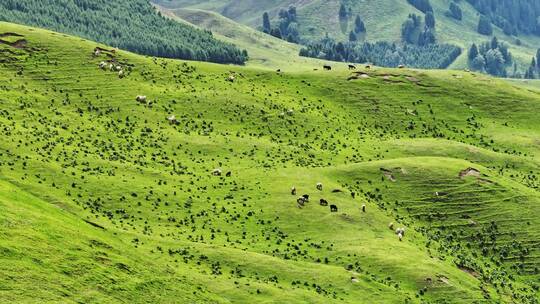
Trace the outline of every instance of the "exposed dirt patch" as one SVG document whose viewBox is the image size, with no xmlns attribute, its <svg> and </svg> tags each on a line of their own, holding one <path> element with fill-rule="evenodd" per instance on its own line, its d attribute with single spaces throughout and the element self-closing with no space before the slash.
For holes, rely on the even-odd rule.
<svg viewBox="0 0 540 304">
<path fill-rule="evenodd" d="M 476 177 L 480 177 L 480 171 L 474 168 L 470 167 L 464 170 L 459 173 L 459 177 L 462 178 L 470 176 Z"/>
<path fill-rule="evenodd" d="M 438 282 L 448 285 L 450 285 L 449 279 L 446 276 L 442 275 L 438 275 L 437 278 L 438 278 Z"/>
<path fill-rule="evenodd" d="M 458 268 L 463 271 L 467 273 L 468 273 L 476 278 L 480 277 L 480 275 L 474 270 L 468 267 L 464 266 L 459 266 L 458 264 Z"/>
<path fill-rule="evenodd" d="M 111 58 L 115 59 L 114 58 L 116 54 L 116 49 L 106 49 L 98 46 L 96 47 L 95 47 L 93 52 L 94 56 L 98 56 L 102 54 L 104 54 L 108 57 Z"/>
<path fill-rule="evenodd" d="M 27 40 L 23 39 L 18 40 L 14 42 L 11 42 L 0 39 L 0 44 L 4 44 L 10 46 L 14 48 L 20 49 L 24 49 L 25 48 L 27 44 Z"/>
<path fill-rule="evenodd" d="M 396 178 L 394 176 L 392 171 L 384 168 L 380 168 L 381 171 L 385 177 L 389 180 L 393 182 L 396 182 Z"/>
<path fill-rule="evenodd" d="M 352 73 L 354 74 L 347 78 L 347 80 L 351 81 L 349 80 L 364 79 L 368 79 L 372 77 L 368 74 L 364 72 L 358 71 Z"/>
<path fill-rule="evenodd" d="M 385 82 L 394 83 L 407 83 L 401 79 L 399 79 L 405 75 L 395 74 L 384 74 L 378 76 L 383 79 Z M 409 76 L 405 77 L 408 78 L 408 77 Z"/>
<path fill-rule="evenodd" d="M 25 48 L 27 44 L 28 43 L 26 39 L 19 39 L 13 42 L 4 39 L 0 39 L 0 44 L 2 44 L 10 46 L 14 48 L 21 49 Z M 15 33 L 11 32 L 8 32 L 4 33 L 0 33 L 0 38 L 15 37 L 23 37 L 25 36 Z"/>
</svg>

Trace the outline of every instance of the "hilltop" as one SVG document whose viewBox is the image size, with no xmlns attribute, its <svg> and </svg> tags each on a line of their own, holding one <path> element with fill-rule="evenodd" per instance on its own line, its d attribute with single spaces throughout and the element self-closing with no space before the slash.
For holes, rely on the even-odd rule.
<svg viewBox="0 0 540 304">
<path fill-rule="evenodd" d="M 334 64 L 332 71 L 305 70 L 284 66 L 279 73 L 265 69 L 146 57 L 119 50 L 113 55 L 94 54 L 95 48 L 110 49 L 105 45 L 45 30 L 0 22 L 0 124 L 4 134 L 0 146 L 0 299 L 6 302 L 117 303 L 178 302 L 230 303 L 256 302 L 279 303 L 539 303 L 540 248 L 540 192 L 540 123 L 536 117 L 540 94 L 478 73 L 374 68 L 349 72 L 345 64 Z M 338 207 L 337 213 L 319 204 L 321 198 Z M 297 200 L 301 194 L 310 194 L 309 202 L 298 205 Z M 395 231 L 399 228 L 406 229 L 401 242 Z"/>
</svg>

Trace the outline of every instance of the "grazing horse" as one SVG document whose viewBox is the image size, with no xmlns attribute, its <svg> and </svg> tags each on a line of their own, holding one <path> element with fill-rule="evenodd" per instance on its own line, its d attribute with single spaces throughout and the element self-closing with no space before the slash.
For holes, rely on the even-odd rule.
<svg viewBox="0 0 540 304">
<path fill-rule="evenodd" d="M 349 64 L 348 67 L 349 70 L 356 70 L 356 66 L 354 65 Z"/>
<path fill-rule="evenodd" d="M 324 70 L 328 71 L 332 70 L 332 67 L 329 65 L 325 65 L 323 66 Z"/>
</svg>

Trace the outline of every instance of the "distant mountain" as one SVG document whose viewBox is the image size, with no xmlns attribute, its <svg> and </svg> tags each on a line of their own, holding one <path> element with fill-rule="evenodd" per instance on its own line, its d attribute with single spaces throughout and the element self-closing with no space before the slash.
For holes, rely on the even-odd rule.
<svg viewBox="0 0 540 304">
<path fill-rule="evenodd" d="M 202 1 L 180 0 L 154 0 L 155 3 L 168 8 L 194 8 L 215 11 L 238 22 L 263 30 L 263 14 L 267 11 L 272 28 L 280 28 L 283 36 L 287 40 L 289 33 L 283 34 L 284 30 L 289 25 L 279 12 L 294 5 L 296 13 L 296 20 L 291 30 L 297 37 L 298 42 L 302 44 L 318 43 L 328 37 L 338 43 L 351 41 L 351 31 L 356 36 L 358 43 L 382 41 L 399 44 L 404 40 L 403 33 L 404 24 L 412 13 L 419 17 L 420 23 L 416 30 L 411 30 L 415 39 L 424 32 L 424 17 L 433 18 L 434 23 L 429 35 L 433 34 L 437 44 L 448 44 L 461 48 L 461 55 L 451 61 L 450 69 L 476 68 L 468 54 L 472 44 L 480 45 L 490 41 L 495 37 L 507 48 L 511 55 L 496 71 L 511 76 L 521 76 L 529 69 L 532 57 L 536 55 L 537 48 L 540 44 L 540 27 L 536 24 L 540 13 L 540 2 L 531 0 L 522 1 L 500 0 L 466 0 L 459 1 L 437 0 L 366 0 L 362 1 L 340 0 L 285 0 L 265 1 L 243 0 Z M 493 72 L 487 67 L 491 58 L 486 58 L 487 49 L 483 56 L 485 64 L 477 68 L 487 72 Z M 365 32 L 355 34 L 357 17 L 362 21 Z"/>
<path fill-rule="evenodd" d="M 172 21 L 159 15 L 147 0 L 98 1 L 86 0 L 68 1 L 54 0 L 46 1 L 46 6 L 41 0 L 1 0 L 0 5 L 0 21 L 5 21 L 41 27 L 65 33 L 72 34 L 145 55 L 225 63 L 243 64 L 247 59 L 247 53 L 230 44 L 215 39 L 209 32 L 196 29 L 191 26 Z"/>
</svg>

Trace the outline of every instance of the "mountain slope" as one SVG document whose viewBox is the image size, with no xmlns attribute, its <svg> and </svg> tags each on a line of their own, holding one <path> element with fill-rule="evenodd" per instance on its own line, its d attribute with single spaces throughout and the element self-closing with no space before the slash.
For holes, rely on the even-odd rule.
<svg viewBox="0 0 540 304">
<path fill-rule="evenodd" d="M 157 0 L 153 2 L 169 8 L 196 8 L 214 11 L 232 19 L 255 28 L 262 26 L 262 15 L 266 10 L 270 14 L 272 21 L 276 23 L 279 10 L 293 5 L 297 7 L 298 23 L 301 38 L 307 40 L 319 40 L 327 34 L 339 41 L 347 41 L 349 33 L 353 28 L 354 16 L 360 15 L 367 27 L 367 41 L 401 41 L 401 26 L 409 14 L 423 15 L 424 14 L 405 1 L 382 0 L 348 1 L 335 0 L 327 1 L 314 0 L 306 1 L 297 0 L 277 1 L 265 1 L 265 5 L 255 4 L 249 0 L 203 1 L 175 0 Z M 473 42 L 478 44 L 489 41 L 491 37 L 478 34 L 477 27 L 480 13 L 466 1 L 460 1 L 459 4 L 463 12 L 463 18 L 460 22 L 445 15 L 449 6 L 449 1 L 443 0 L 431 0 L 436 21 L 436 34 L 439 42 L 455 44 L 463 49 L 462 55 L 449 68 L 454 69 L 462 69 L 467 67 L 467 51 Z M 501 29 L 495 26 L 493 35 L 508 44 L 517 62 L 519 71 L 523 71 L 529 66 L 531 59 L 536 53 L 537 46 L 540 42 L 540 37 L 521 34 L 514 36 L 505 35 Z M 338 16 L 339 7 L 343 1 L 350 9 L 353 17 L 344 22 Z"/>
<path fill-rule="evenodd" d="M 333 72 L 309 71 L 277 73 L 261 69 L 151 58 L 120 51 L 115 56 L 112 70 L 98 67 L 108 56 L 92 57 L 92 52 L 98 44 L 62 34 L 0 22 L 2 61 L 0 65 L 0 119 L 4 140 L 0 142 L 0 235 L 1 260 L 0 297 L 9 302 L 154 302 L 385 303 L 537 303 L 539 219 L 530 215 L 540 212 L 538 187 L 540 128 L 536 115 L 540 95 L 476 73 L 379 69 L 365 71 L 367 76 L 354 76 L 343 66 L 334 66 Z M 336 205 L 338 213 L 318 204 L 321 197 Z M 310 194 L 310 202 L 298 208 L 297 195 Z M 461 177 L 459 172 L 472 166 L 481 173 Z M 394 229 L 407 228 L 401 243 Z M 168 115 L 175 115 L 176 125 L 167 122 Z M 147 96 L 146 102 L 136 102 L 137 95 Z M 292 185 L 299 190 L 296 196 L 290 195 Z M 324 185 L 321 191 L 314 187 L 319 181 Z M 120 78 L 115 65 L 125 72 Z"/>
<path fill-rule="evenodd" d="M 191 9 L 177 9 L 171 10 L 157 6 L 160 12 L 164 15 L 181 22 L 187 22 L 192 25 L 212 31 L 213 35 L 219 39 L 236 45 L 239 47 L 248 51 L 250 57 L 248 63 L 250 65 L 275 69 L 279 68 L 284 69 L 308 70 L 320 66 L 323 61 L 299 56 L 300 46 L 287 42 L 233 21 L 216 13 L 210 11 Z"/>
<path fill-rule="evenodd" d="M 42 27 L 99 41 L 110 45 L 142 54 L 154 56 L 226 63 L 243 64 L 247 59 L 247 55 L 233 45 L 214 39 L 211 34 L 205 31 L 197 30 L 193 27 L 168 20 L 157 14 L 147 0 L 107 1 L 81 0 L 69 2 L 58 0 L 47 1 L 46 6 L 42 1 L 30 0 L 7 0 L 0 3 L 0 21 L 5 21 Z"/>
</svg>

